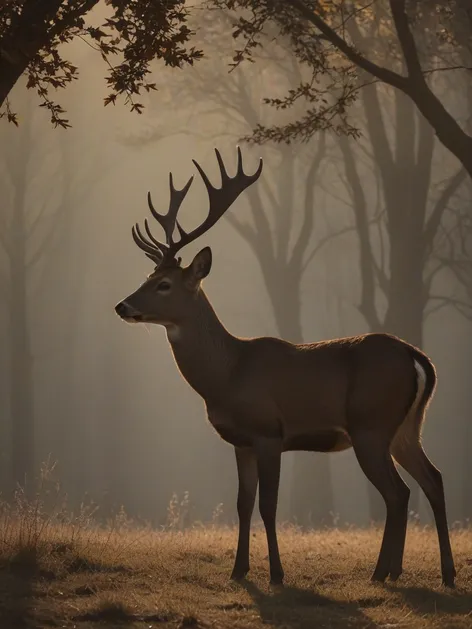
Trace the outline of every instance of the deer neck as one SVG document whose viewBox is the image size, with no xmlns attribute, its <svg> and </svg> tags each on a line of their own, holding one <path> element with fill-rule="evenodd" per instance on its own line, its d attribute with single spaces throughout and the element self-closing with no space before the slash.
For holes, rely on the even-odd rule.
<svg viewBox="0 0 472 629">
<path fill-rule="evenodd" d="M 180 372 L 192 388 L 208 402 L 216 400 L 223 395 L 229 384 L 232 370 L 237 362 L 240 342 L 237 338 L 229 333 L 219 319 L 203 291 L 200 289 L 196 299 L 195 307 L 190 318 L 177 325 L 166 325 L 167 336 Z"/>
</svg>

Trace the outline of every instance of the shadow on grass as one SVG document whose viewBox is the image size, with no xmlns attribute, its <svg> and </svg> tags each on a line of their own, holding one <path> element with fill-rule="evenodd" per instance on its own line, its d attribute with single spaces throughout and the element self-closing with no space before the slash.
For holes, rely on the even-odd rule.
<svg viewBox="0 0 472 629">
<path fill-rule="evenodd" d="M 76 621 L 91 621 L 103 624 L 108 624 L 113 626 L 117 625 L 121 627 L 125 625 L 130 625 L 136 623 L 166 623 L 173 619 L 170 615 L 152 614 L 138 615 L 134 613 L 124 604 L 118 601 L 103 601 L 92 610 L 83 614 L 78 615 L 73 619 Z"/>
<path fill-rule="evenodd" d="M 325 626 L 331 629 L 343 629 L 348 626 L 354 629 L 360 628 L 364 629 L 369 628 L 375 629 L 378 625 L 365 615 L 359 606 L 359 602 L 348 602 L 335 600 L 312 591 L 290 586 L 286 586 L 270 593 L 265 593 L 250 581 L 246 580 L 239 583 L 245 588 L 259 611 L 263 622 L 276 626 L 290 627 L 294 629 L 311 629 L 318 626 Z"/>
<path fill-rule="evenodd" d="M 15 554 L 11 557 L 0 562 L 0 627 L 14 627 L 20 629 L 35 629 L 36 625 L 32 616 L 32 606 L 35 584 L 40 575 L 40 571 L 37 556 L 35 549 L 25 548 Z"/>
<path fill-rule="evenodd" d="M 43 568 L 40 558 L 41 553 L 37 547 L 24 547 L 10 556 L 0 559 L 0 629 L 38 629 L 48 626 L 60 626 L 57 617 L 57 609 L 53 604 L 49 606 L 41 603 L 45 596 L 44 592 L 45 586 L 64 575 L 79 572 L 124 572 L 124 568 L 87 562 L 78 555 L 70 561 L 64 560 L 57 572 Z M 84 616 L 84 620 L 94 620 L 120 626 L 133 623 L 137 620 L 143 622 L 151 621 L 162 622 L 163 618 L 155 616 L 138 617 L 129 612 L 124 606 L 104 601 L 92 612 Z M 91 596 L 96 593 L 93 589 L 79 588 L 75 594 L 79 596 Z M 50 552 L 63 555 L 67 552 L 54 547 Z M 72 549 L 66 549 L 68 553 Z"/>
<path fill-rule="evenodd" d="M 469 588 L 466 590 L 459 586 L 456 590 L 441 589 L 443 590 L 435 590 L 421 587 L 392 585 L 389 583 L 388 588 L 393 592 L 400 594 L 407 605 L 420 614 L 425 615 L 438 613 L 467 616 L 472 612 L 472 589 Z M 472 615 L 471 617 L 471 627 L 472 625 Z"/>
</svg>

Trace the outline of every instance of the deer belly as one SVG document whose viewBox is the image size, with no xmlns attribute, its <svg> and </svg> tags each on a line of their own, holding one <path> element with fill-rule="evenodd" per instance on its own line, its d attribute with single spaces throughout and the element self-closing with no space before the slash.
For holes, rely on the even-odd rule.
<svg viewBox="0 0 472 629">
<path fill-rule="evenodd" d="M 246 404 L 241 404 L 237 406 L 235 411 L 228 411 L 224 409 L 207 408 L 207 412 L 208 418 L 213 427 L 223 440 L 236 447 L 251 447 L 257 438 L 281 438 L 281 432 L 280 423 L 276 421 L 266 421 L 267 413 L 263 413 L 265 409 L 254 411 L 254 406 L 250 404 L 250 411 L 249 413 Z"/>
<path fill-rule="evenodd" d="M 324 452 L 332 452 L 341 451 L 350 448 L 352 444 L 346 432 L 340 429 L 324 429 L 315 432 L 294 434 L 289 436 L 287 435 L 284 439 L 283 447 L 284 451 L 301 451 Z"/>
</svg>

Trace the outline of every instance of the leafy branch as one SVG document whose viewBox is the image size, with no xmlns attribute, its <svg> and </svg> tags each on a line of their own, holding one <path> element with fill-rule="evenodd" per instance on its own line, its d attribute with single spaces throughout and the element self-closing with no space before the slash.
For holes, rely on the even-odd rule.
<svg viewBox="0 0 472 629">
<path fill-rule="evenodd" d="M 63 108 L 50 95 L 51 90 L 63 89 L 78 78 L 78 68 L 62 56 L 62 48 L 76 39 L 84 40 L 99 53 L 108 66 L 106 82 L 110 89 L 104 104 L 115 103 L 119 97 L 124 96 L 126 105 L 133 111 L 141 114 L 144 104 L 135 101 L 133 97 L 144 92 L 156 89 L 156 85 L 148 80 L 153 60 L 162 60 L 167 67 L 180 68 L 187 64 L 191 65 L 202 56 L 202 52 L 188 44 L 194 33 L 187 25 L 189 13 L 184 0 L 136 0 L 132 3 L 121 0 L 106 0 L 114 12 L 97 27 L 86 23 L 87 16 L 98 0 L 77 0 L 66 3 L 56 0 L 49 2 L 28 2 L 13 0 L 0 8 L 0 75 L 6 76 L 0 101 L 6 108 L 0 115 L 15 123 L 16 117 L 5 97 L 21 74 L 27 74 L 27 88 L 36 90 L 41 100 L 41 106 L 49 110 L 53 126 L 70 127 Z"/>
</svg>

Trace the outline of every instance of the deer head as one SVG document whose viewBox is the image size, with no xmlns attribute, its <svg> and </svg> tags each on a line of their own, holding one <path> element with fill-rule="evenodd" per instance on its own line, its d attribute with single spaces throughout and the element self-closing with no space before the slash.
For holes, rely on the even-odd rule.
<svg viewBox="0 0 472 629">
<path fill-rule="evenodd" d="M 116 313 L 124 320 L 130 322 L 148 322 L 168 326 L 181 324 L 185 317 L 191 316 L 193 303 L 201 282 L 210 272 L 212 261 L 211 249 L 207 246 L 199 252 L 189 266 L 181 268 L 181 258 L 175 256 L 183 247 L 192 242 L 205 233 L 216 223 L 243 191 L 258 179 L 262 171 L 263 162 L 261 158 L 255 174 L 247 175 L 243 170 L 241 150 L 238 146 L 238 162 L 236 176 L 230 177 L 227 173 L 219 151 L 215 149 L 220 171 L 222 183 L 221 188 L 214 187 L 199 164 L 193 161 L 208 191 L 209 209 L 207 217 L 200 225 L 190 232 L 185 231 L 177 219 L 179 209 L 193 181 L 193 175 L 181 190 L 174 188 L 172 172 L 169 177 L 170 195 L 170 202 L 167 214 L 163 215 L 157 212 L 148 193 L 148 204 L 152 215 L 164 230 L 166 242 L 160 242 L 152 235 L 147 219 L 144 220 L 145 236 L 137 223 L 132 229 L 132 235 L 135 242 L 155 264 L 155 269 L 139 288 L 116 306 Z M 174 235 L 177 228 L 179 239 L 175 242 Z"/>
</svg>

